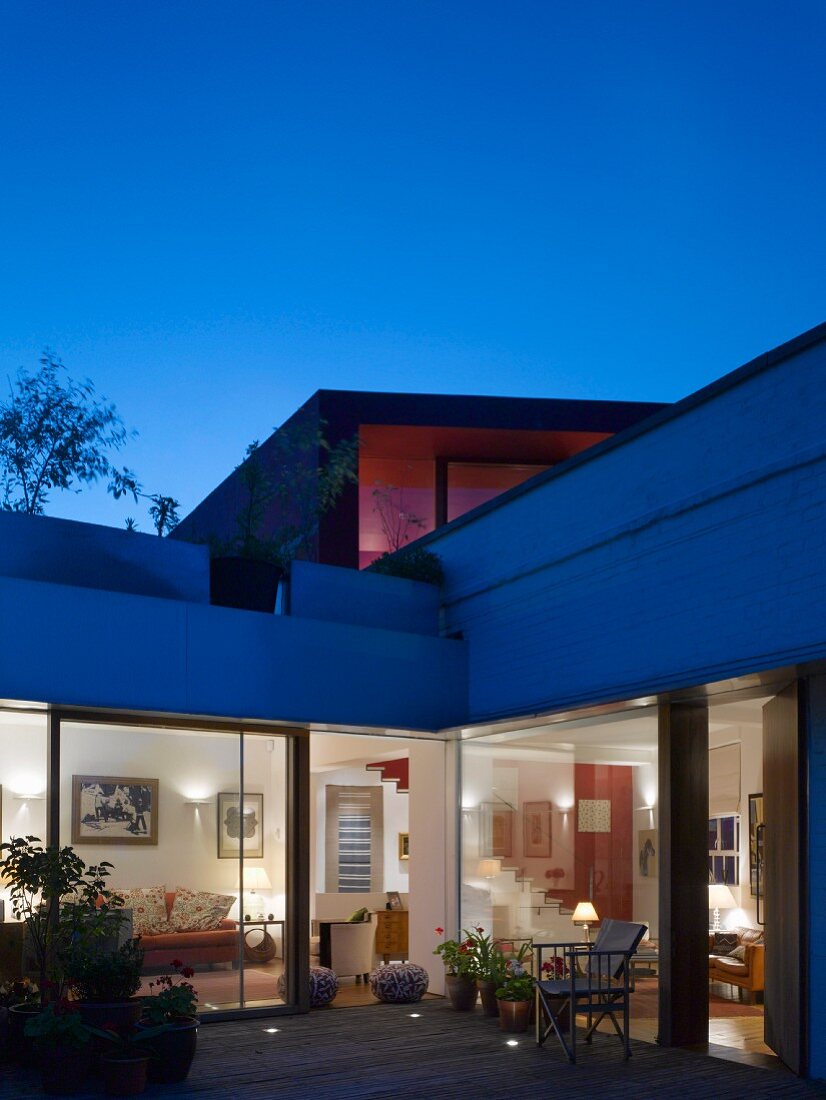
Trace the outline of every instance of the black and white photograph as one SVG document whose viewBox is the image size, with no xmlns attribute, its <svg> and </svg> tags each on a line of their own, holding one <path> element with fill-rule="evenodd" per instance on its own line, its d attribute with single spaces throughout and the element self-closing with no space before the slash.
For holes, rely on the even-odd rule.
<svg viewBox="0 0 826 1100">
<path fill-rule="evenodd" d="M 143 778 L 74 775 L 72 791 L 72 843 L 125 844 L 157 845 L 158 841 L 158 780 Z"/>
</svg>

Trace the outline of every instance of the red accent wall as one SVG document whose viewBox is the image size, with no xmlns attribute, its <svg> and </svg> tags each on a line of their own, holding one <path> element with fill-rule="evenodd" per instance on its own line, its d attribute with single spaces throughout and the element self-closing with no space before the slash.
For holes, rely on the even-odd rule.
<svg viewBox="0 0 826 1100">
<path fill-rule="evenodd" d="M 575 890 L 560 890 L 548 883 L 549 892 L 572 909 L 578 901 L 589 898 L 589 869 L 594 869 L 594 905 L 600 917 L 631 920 L 633 915 L 633 875 L 635 852 L 633 841 L 633 769 L 629 767 L 604 765 L 574 764 L 575 807 Z M 584 833 L 578 831 L 578 802 L 582 799 L 609 799 L 611 803 L 611 833 Z"/>
</svg>

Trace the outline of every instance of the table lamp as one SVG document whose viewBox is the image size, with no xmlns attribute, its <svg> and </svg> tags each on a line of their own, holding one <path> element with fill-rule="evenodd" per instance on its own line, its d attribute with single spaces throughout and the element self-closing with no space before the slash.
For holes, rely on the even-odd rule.
<svg viewBox="0 0 826 1100">
<path fill-rule="evenodd" d="M 712 931 L 720 931 L 720 909 L 727 909 L 736 908 L 737 903 L 728 885 L 721 883 L 711 883 L 708 887 L 708 908 L 714 910 Z"/>
<path fill-rule="evenodd" d="M 571 918 L 573 923 L 582 923 L 585 931 L 585 943 L 590 942 L 589 924 L 599 920 L 598 915 L 591 901 L 581 901 L 576 906 Z"/>
<path fill-rule="evenodd" d="M 264 919 L 263 904 L 260 896 L 256 894 L 256 890 L 271 890 L 271 883 L 265 869 L 261 867 L 255 867 L 245 866 L 243 870 L 243 888 L 245 892 L 250 891 L 249 907 L 254 919 Z"/>
</svg>

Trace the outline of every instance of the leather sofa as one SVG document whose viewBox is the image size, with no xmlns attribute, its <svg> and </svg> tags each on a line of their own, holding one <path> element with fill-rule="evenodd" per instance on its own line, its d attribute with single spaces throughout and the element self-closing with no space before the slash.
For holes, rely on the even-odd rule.
<svg viewBox="0 0 826 1100">
<path fill-rule="evenodd" d="M 763 930 L 740 927 L 732 930 L 737 936 L 736 948 L 741 949 L 734 955 L 722 952 L 727 949 L 720 945 L 714 933 L 709 933 L 709 981 L 725 983 L 738 988 L 741 1000 L 745 992 L 748 1004 L 754 1003 L 757 994 L 762 994 L 764 990 L 765 948 Z"/>
</svg>

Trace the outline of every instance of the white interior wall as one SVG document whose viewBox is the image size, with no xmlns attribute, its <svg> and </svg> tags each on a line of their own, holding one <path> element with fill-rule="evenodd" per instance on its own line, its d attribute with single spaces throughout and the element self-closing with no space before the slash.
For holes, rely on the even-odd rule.
<svg viewBox="0 0 826 1100">
<path fill-rule="evenodd" d="M 238 789 L 240 737 L 235 733 L 157 730 L 144 728 L 64 723 L 61 750 L 62 797 L 60 821 L 61 843 L 71 844 L 71 776 L 76 774 L 136 778 L 155 778 L 159 780 L 158 846 L 119 844 L 108 845 L 75 843 L 76 850 L 87 863 L 108 860 L 114 865 L 110 881 L 114 888 L 163 885 L 170 891 L 179 886 L 225 893 L 238 893 L 238 865 L 234 859 L 218 858 L 217 794 Z M 285 739 L 251 736 L 245 739 L 245 790 L 263 794 L 263 859 L 247 859 L 248 865 L 265 867 L 273 889 L 261 892 L 264 911 L 283 918 L 285 894 Z M 205 799 L 205 805 L 188 805 L 190 799 Z M 238 916 L 237 902 L 229 915 Z"/>
<path fill-rule="evenodd" d="M 633 768 L 633 840 L 635 853 L 640 852 L 639 836 L 642 831 L 655 830 L 655 862 L 650 868 L 656 868 L 655 875 L 641 876 L 639 856 L 634 859 L 633 880 L 633 920 L 649 924 L 649 938 L 659 940 L 659 832 L 658 779 L 656 763 L 646 763 Z"/>
<path fill-rule="evenodd" d="M 737 742 L 741 745 L 740 760 L 741 774 L 739 812 L 740 816 L 739 885 L 730 887 L 738 904 L 738 908 L 720 912 L 721 925 L 727 929 L 740 925 L 757 927 L 756 898 L 751 895 L 749 873 L 748 828 L 748 795 L 763 792 L 763 739 L 761 722 L 739 724 L 709 731 L 709 747 L 713 748 Z M 756 715 L 760 714 L 758 704 L 752 704 Z"/>
<path fill-rule="evenodd" d="M 0 794 L 2 801 L 0 812 L 0 837 L 6 843 L 11 837 L 33 835 L 45 841 L 46 819 L 46 781 L 47 723 L 44 715 L 24 714 L 3 711 L 0 715 Z M 0 889 L 0 897 L 6 902 L 6 920 L 12 920 L 9 891 Z M 37 795 L 34 799 L 21 800 L 20 795 Z"/>
</svg>

